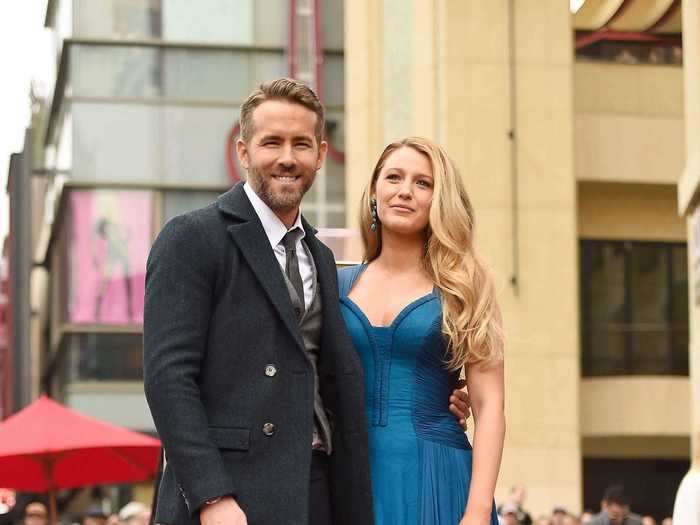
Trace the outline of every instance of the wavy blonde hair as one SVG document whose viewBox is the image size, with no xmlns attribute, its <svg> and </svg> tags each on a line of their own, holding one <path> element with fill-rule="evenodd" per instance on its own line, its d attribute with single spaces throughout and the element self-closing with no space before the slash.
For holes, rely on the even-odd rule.
<svg viewBox="0 0 700 525">
<path fill-rule="evenodd" d="M 369 183 L 363 192 L 360 216 L 361 233 L 364 247 L 364 259 L 367 264 L 378 257 L 382 248 L 381 223 L 374 232 L 371 228 L 371 201 L 379 175 L 388 157 L 395 151 L 404 147 L 412 148 L 427 157 L 432 167 L 434 182 L 434 190 L 426 235 L 423 265 L 439 292 L 442 304 L 442 330 L 448 341 L 447 367 L 456 371 L 469 364 L 502 361 L 504 342 L 501 313 L 496 300 L 494 282 L 489 270 L 478 254 L 474 244 L 474 211 L 456 167 L 443 148 L 425 138 L 409 137 L 388 145 L 378 159 Z"/>
</svg>

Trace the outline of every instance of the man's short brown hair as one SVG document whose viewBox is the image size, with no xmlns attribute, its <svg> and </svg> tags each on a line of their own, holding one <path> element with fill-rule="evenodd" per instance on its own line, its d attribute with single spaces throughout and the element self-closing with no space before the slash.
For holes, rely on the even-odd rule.
<svg viewBox="0 0 700 525">
<path fill-rule="evenodd" d="M 243 141 L 248 143 L 254 132 L 253 125 L 253 113 L 256 107 L 268 100 L 280 100 L 301 105 L 314 112 L 317 117 L 315 133 L 318 144 L 322 140 L 325 123 L 325 111 L 316 93 L 307 85 L 299 81 L 288 78 L 279 78 L 270 82 L 261 84 L 258 88 L 251 93 L 242 105 L 240 111 L 240 136 Z"/>
</svg>

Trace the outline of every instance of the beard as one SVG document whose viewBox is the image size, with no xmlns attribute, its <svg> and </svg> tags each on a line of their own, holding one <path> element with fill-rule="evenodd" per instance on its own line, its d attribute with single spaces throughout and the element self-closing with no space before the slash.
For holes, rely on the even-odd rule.
<svg viewBox="0 0 700 525">
<path fill-rule="evenodd" d="M 315 177 L 315 173 L 309 174 L 301 174 L 301 179 L 302 183 L 301 187 L 282 188 L 278 190 L 273 189 L 271 182 L 271 176 L 263 176 L 256 168 L 250 167 L 248 171 L 248 180 L 252 187 L 261 199 L 271 210 L 285 212 L 293 210 L 299 207 L 303 197 L 313 184 Z"/>
</svg>

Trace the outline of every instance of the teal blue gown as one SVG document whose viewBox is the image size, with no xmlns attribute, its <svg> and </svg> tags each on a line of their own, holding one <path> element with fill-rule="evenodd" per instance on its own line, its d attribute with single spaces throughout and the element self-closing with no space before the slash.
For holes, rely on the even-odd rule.
<svg viewBox="0 0 700 525">
<path fill-rule="evenodd" d="M 341 311 L 364 369 L 366 406 L 375 525 L 457 525 L 465 510 L 472 468 L 472 448 L 457 420 L 448 410 L 449 398 L 459 379 L 458 374 L 445 368 L 445 340 L 441 330 L 441 305 L 436 291 L 412 301 L 397 316 L 389 327 L 373 327 L 363 312 L 347 295 L 366 265 L 359 265 L 338 271 Z M 498 525 L 495 505 L 491 517 L 491 525 Z"/>
</svg>

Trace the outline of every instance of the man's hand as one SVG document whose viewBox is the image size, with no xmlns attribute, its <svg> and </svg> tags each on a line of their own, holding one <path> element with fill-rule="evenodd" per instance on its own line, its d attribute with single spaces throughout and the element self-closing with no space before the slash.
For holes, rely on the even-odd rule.
<svg viewBox="0 0 700 525">
<path fill-rule="evenodd" d="M 466 381 L 461 379 L 458 385 L 459 389 L 455 389 L 449 399 L 450 403 L 449 408 L 450 412 L 457 418 L 460 425 L 466 430 L 467 426 L 466 420 L 471 416 L 470 407 L 471 406 L 469 396 L 465 389 L 466 385 Z"/>
<path fill-rule="evenodd" d="M 233 498 L 228 496 L 213 504 L 202 506 L 200 512 L 200 521 L 202 525 L 248 525 L 248 521 L 244 512 Z"/>
</svg>

